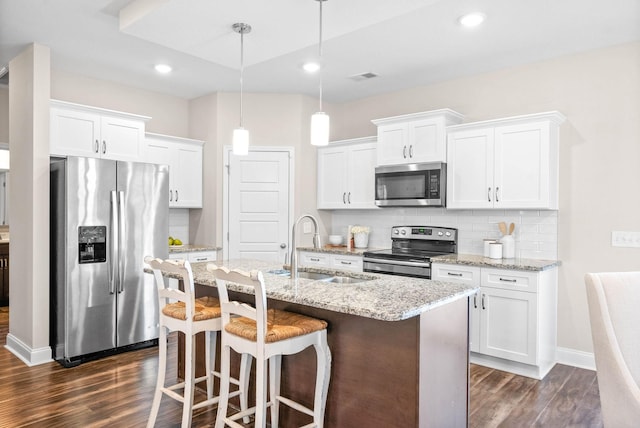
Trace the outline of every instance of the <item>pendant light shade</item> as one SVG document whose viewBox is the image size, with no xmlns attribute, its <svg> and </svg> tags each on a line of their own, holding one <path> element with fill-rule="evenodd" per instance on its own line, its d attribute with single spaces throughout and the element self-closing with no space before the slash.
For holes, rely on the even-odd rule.
<svg viewBox="0 0 640 428">
<path fill-rule="evenodd" d="M 244 34 L 248 34 L 251 30 L 251 26 L 244 23 L 236 23 L 231 27 L 235 32 L 239 33 L 241 37 L 240 54 L 240 115 L 239 126 L 233 132 L 232 146 L 233 148 L 233 154 L 242 156 L 248 154 L 249 142 L 249 131 L 243 127 L 242 121 L 243 119 L 243 79 L 244 59 L 243 44 Z"/>
<path fill-rule="evenodd" d="M 319 111 L 312 115 L 311 120 L 311 128 L 310 126 L 311 133 L 310 140 L 312 145 L 317 146 L 324 146 L 328 145 L 329 140 L 330 120 L 328 115 L 322 110 L 322 97 L 323 93 L 322 88 L 322 67 L 319 74 Z M 318 1 L 319 5 L 319 60 L 322 61 L 322 7 L 324 0 L 313 0 Z"/>
<path fill-rule="evenodd" d="M 311 144 L 315 146 L 324 146 L 328 145 L 329 140 L 330 118 L 326 113 L 322 112 L 318 112 L 313 114 L 311 118 Z"/>
</svg>

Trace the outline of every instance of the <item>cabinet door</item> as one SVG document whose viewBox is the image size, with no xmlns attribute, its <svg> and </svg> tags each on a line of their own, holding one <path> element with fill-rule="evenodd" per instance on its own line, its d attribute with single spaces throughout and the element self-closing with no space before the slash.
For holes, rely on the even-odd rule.
<svg viewBox="0 0 640 428">
<path fill-rule="evenodd" d="M 532 123 L 495 127 L 495 165 L 494 180 L 496 188 L 495 208 L 550 208 L 549 180 L 550 176 L 549 163 L 549 122 L 535 122 Z"/>
<path fill-rule="evenodd" d="M 172 152 L 175 160 L 175 171 L 171 171 L 169 175 L 173 177 L 175 186 L 173 195 L 174 203 L 172 206 L 186 208 L 202 208 L 202 192 L 203 190 L 202 177 L 203 172 L 202 167 L 202 146 L 186 144 L 176 144 Z"/>
<path fill-rule="evenodd" d="M 140 121 L 131 120 L 120 118 L 103 116 L 101 119 L 101 130 L 100 153 L 101 157 L 107 159 L 126 161 L 141 161 L 141 154 L 144 142 L 144 123 Z"/>
<path fill-rule="evenodd" d="M 50 152 L 52 155 L 94 157 L 100 157 L 100 116 L 86 112 L 69 110 L 56 108 L 51 108 L 50 117 Z"/>
<path fill-rule="evenodd" d="M 376 152 L 376 145 L 372 143 L 351 146 L 348 155 L 348 167 L 347 204 L 348 208 L 359 209 L 366 209 L 377 208 L 375 204 L 375 174 Z"/>
<path fill-rule="evenodd" d="M 318 150 L 318 164 L 317 203 L 318 209 L 324 209 L 347 208 L 347 185 L 348 163 L 348 147 L 331 147 Z"/>
<path fill-rule="evenodd" d="M 481 287 L 480 338 L 480 352 L 484 354 L 519 362 L 529 364 L 537 364 L 536 336 L 537 332 L 537 294 L 533 293 L 485 287 Z"/>
<path fill-rule="evenodd" d="M 446 162 L 446 137 L 444 134 L 444 124 L 442 120 L 432 119 L 426 119 L 408 123 L 408 154 L 410 162 L 435 162 L 437 161 Z"/>
<path fill-rule="evenodd" d="M 166 140 L 147 137 L 145 141 L 145 146 L 143 158 L 145 162 L 167 165 L 169 166 L 169 193 L 167 196 L 170 208 L 175 207 L 175 199 L 174 195 L 176 186 L 175 180 L 177 168 L 170 143 Z"/>
<path fill-rule="evenodd" d="M 448 135 L 447 157 L 448 161 L 447 168 L 447 208 L 492 208 L 494 203 L 493 170 L 494 159 L 493 150 L 493 129 L 479 129 L 477 130 L 466 130 L 453 132 Z"/>
<path fill-rule="evenodd" d="M 377 155 L 377 165 L 392 165 L 410 162 L 409 153 L 409 148 L 407 143 L 408 139 L 408 126 L 405 122 L 398 124 L 391 124 L 378 126 L 377 134 L 378 138 Z"/>
</svg>

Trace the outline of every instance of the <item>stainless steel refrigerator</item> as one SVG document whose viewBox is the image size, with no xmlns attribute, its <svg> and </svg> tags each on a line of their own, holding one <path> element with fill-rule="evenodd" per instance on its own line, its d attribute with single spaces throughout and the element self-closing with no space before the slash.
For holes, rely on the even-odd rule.
<svg viewBox="0 0 640 428">
<path fill-rule="evenodd" d="M 158 330 L 157 290 L 152 276 L 143 272 L 145 255 L 168 258 L 168 215 L 169 171 L 167 166 L 89 158 L 70 157 L 50 159 L 51 211 L 50 269 L 51 289 L 51 344 L 54 358 L 66 367 L 105 355 L 157 343 Z"/>
</svg>

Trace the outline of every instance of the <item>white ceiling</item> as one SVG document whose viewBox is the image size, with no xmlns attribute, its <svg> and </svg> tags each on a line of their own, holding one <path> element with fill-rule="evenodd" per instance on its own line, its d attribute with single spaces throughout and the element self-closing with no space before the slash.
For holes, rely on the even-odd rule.
<svg viewBox="0 0 640 428">
<path fill-rule="evenodd" d="M 302 93 L 317 96 L 318 76 L 304 73 L 300 67 L 304 62 L 317 56 L 319 2 L 312 0 L 63 0 L 0 0 L 0 68 L 33 41 L 51 47 L 52 68 L 190 99 L 217 91 L 237 91 L 239 87 L 240 36 L 230 28 L 235 21 L 249 23 L 253 30 L 245 36 L 244 90 L 252 92 Z M 329 0 L 324 2 L 323 86 L 325 99 L 331 102 L 342 102 L 388 92 L 618 44 L 640 40 L 640 0 Z M 481 11 L 487 15 L 487 21 L 479 28 L 463 29 L 457 23 L 458 16 L 470 11 Z M 175 70 L 163 77 L 153 72 L 153 65 L 159 62 L 169 63 Z M 349 77 L 366 72 L 376 73 L 378 77 L 357 82 Z"/>
</svg>

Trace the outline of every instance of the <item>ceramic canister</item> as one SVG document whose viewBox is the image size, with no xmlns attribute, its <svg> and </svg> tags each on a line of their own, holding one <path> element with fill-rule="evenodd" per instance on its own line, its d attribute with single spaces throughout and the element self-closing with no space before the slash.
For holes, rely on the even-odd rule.
<svg viewBox="0 0 640 428">
<path fill-rule="evenodd" d="M 503 250 L 503 246 L 501 243 L 495 242 L 489 244 L 490 249 L 490 253 L 489 257 L 493 259 L 501 259 L 502 257 Z"/>
</svg>

